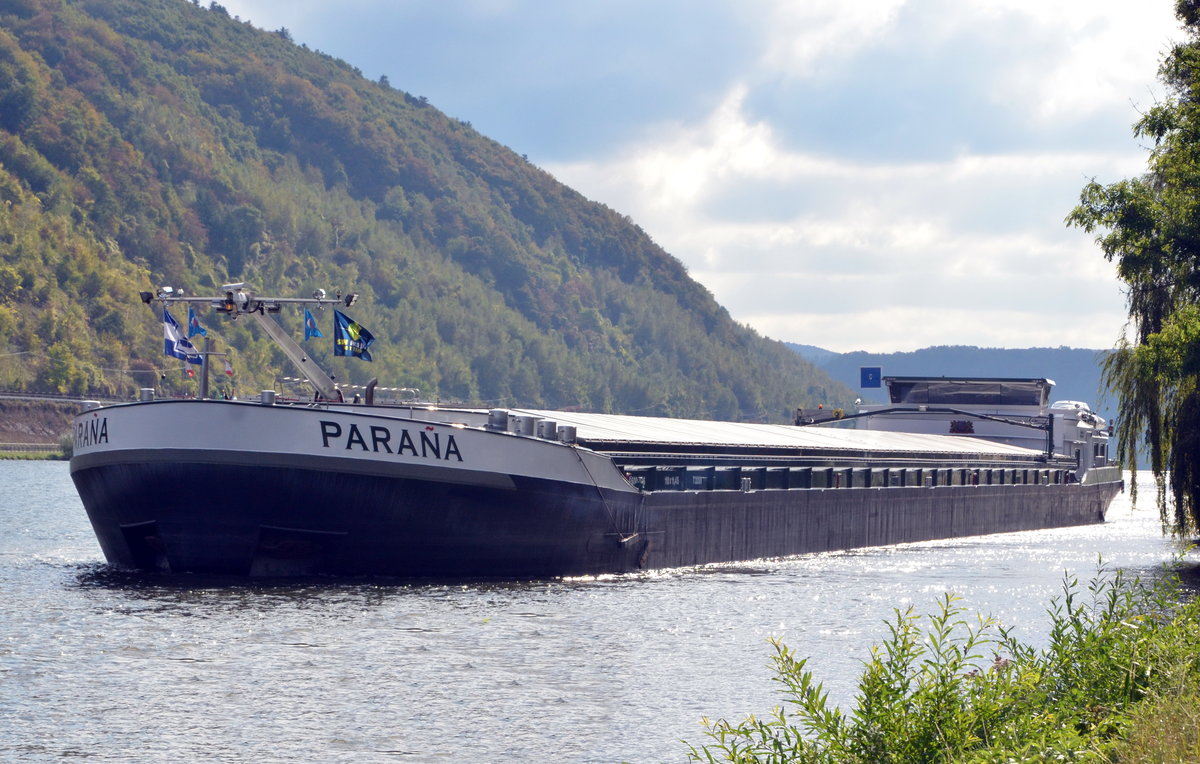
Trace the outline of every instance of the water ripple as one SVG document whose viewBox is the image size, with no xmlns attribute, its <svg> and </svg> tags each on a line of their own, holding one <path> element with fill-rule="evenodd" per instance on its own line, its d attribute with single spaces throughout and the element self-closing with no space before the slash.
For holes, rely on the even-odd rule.
<svg viewBox="0 0 1200 764">
<path fill-rule="evenodd" d="M 199 578 L 164 580 L 107 569 L 62 463 L 0 462 L 0 486 L 39 485 L 36 497 L 0 494 L 0 715 L 0 760 L 48 761 L 77 756 L 116 761 L 221 760 L 682 761 L 681 739 L 700 740 L 700 719 L 766 712 L 780 701 L 770 680 L 770 636 L 783 637 L 823 680 L 834 699 L 848 702 L 862 661 L 896 607 L 929 611 L 944 591 L 958 592 L 967 606 L 998 616 L 1024 638 L 1041 639 L 1047 599 L 1057 593 L 1066 572 L 1087 579 L 1101 554 L 1107 562 L 1154 576 L 1176 548 L 1160 536 L 1154 511 L 1132 512 L 1120 496 L 1106 525 L 643 573 L 546 582 L 436 583 L 384 580 L 241 583 Z M 1184 578 L 1200 592 L 1200 568 L 1187 566 Z"/>
</svg>

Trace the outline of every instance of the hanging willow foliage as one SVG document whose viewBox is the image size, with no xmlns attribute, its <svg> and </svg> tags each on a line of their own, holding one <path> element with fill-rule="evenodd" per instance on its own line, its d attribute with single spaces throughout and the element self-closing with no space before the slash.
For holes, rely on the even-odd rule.
<svg viewBox="0 0 1200 764">
<path fill-rule="evenodd" d="M 1158 73 L 1170 96 L 1147 111 L 1134 126 L 1135 135 L 1153 142 L 1146 175 L 1105 186 L 1091 181 L 1082 190 L 1079 204 L 1065 221 L 1096 235 L 1105 258 L 1117 264 L 1118 276 L 1125 282 L 1130 325 L 1104 366 L 1106 387 L 1116 396 L 1121 412 L 1121 433 L 1116 454 L 1123 467 L 1136 471 L 1140 455 L 1147 455 L 1156 481 L 1158 502 L 1165 529 L 1177 534 L 1193 533 L 1200 525 L 1200 184 L 1200 2 L 1179 0 L 1175 9 L 1184 26 L 1187 39 L 1173 46 L 1164 58 Z"/>
<path fill-rule="evenodd" d="M 1174 497 L 1174 527 L 1183 532 L 1194 533 L 1197 526 L 1197 504 L 1196 497 L 1200 495 L 1200 389 L 1193 387 L 1177 402 L 1173 425 L 1174 437 L 1171 448 L 1170 486 Z"/>
</svg>

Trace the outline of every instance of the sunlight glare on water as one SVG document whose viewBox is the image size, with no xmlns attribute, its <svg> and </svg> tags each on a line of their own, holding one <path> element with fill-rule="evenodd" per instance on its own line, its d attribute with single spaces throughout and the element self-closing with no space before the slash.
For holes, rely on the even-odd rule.
<svg viewBox="0 0 1200 764">
<path fill-rule="evenodd" d="M 199 582 L 164 582 L 109 573 L 62 462 L 0 462 L 0 750 L 0 760 L 48 761 L 77 756 L 104 761 L 684 761 L 687 742 L 703 743 L 701 719 L 765 713 L 780 701 L 771 678 L 769 636 L 782 637 L 824 679 L 834 701 L 849 704 L 861 664 L 897 607 L 930 612 L 943 592 L 956 592 L 968 608 L 995 615 L 1025 639 L 1041 644 L 1049 600 L 1060 591 L 1064 570 L 1085 580 L 1104 562 L 1152 576 L 1174 555 L 1152 507 L 1131 511 L 1127 494 L 1117 497 L 1104 525 L 917 544 L 685 570 L 581 580 L 460 585 L 333 582 L 322 585 L 212 587 Z"/>
</svg>

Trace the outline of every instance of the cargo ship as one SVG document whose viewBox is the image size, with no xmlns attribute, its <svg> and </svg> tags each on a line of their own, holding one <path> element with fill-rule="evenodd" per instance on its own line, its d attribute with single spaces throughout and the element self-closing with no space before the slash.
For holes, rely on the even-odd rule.
<svg viewBox="0 0 1200 764">
<path fill-rule="evenodd" d="M 377 400 L 374 382 L 350 401 L 270 316 L 289 303 L 337 304 L 323 295 L 282 300 L 260 298 L 238 283 L 216 299 L 142 293 L 145 303 L 202 302 L 233 317 L 252 316 L 276 341 L 313 387 L 311 399 L 289 400 L 269 389 L 250 401 L 208 397 L 170 400 L 145 387 L 136 401 L 107 405 L 89 402 L 75 419 L 71 474 L 105 557 L 114 568 L 160 573 L 238 577 L 378 576 L 427 579 L 548 578 L 616 574 L 920 541 L 1103 522 L 1110 501 L 1123 487 L 1121 472 L 1107 460 L 1108 427 L 1083 404 L 1050 404 L 1046 379 L 887 378 L 891 403 L 807 416 L 788 424 L 757 424 L 512 408 L 478 408 Z"/>
</svg>

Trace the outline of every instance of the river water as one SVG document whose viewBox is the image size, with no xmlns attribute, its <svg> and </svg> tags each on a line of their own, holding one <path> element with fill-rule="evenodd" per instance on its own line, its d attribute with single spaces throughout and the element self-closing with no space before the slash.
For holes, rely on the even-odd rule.
<svg viewBox="0 0 1200 764">
<path fill-rule="evenodd" d="M 1064 571 L 1089 579 L 1101 555 L 1106 563 L 1153 575 L 1175 554 L 1150 505 L 1133 512 L 1126 493 L 1117 498 L 1104 525 L 929 543 L 596 580 L 455 585 L 358 582 L 278 587 L 213 587 L 200 582 L 169 583 L 108 572 L 63 462 L 0 462 L 0 761 L 317 761 L 636 762 L 685 761 L 688 742 L 704 743 L 700 719 L 765 713 L 780 701 L 771 678 L 769 636 L 782 637 L 824 679 L 833 699 L 846 706 L 869 646 L 882 640 L 894 608 L 912 605 L 927 613 L 943 592 L 954 591 L 973 609 L 995 615 L 1030 642 L 1044 640 L 1046 605 L 1061 588 Z"/>
</svg>

